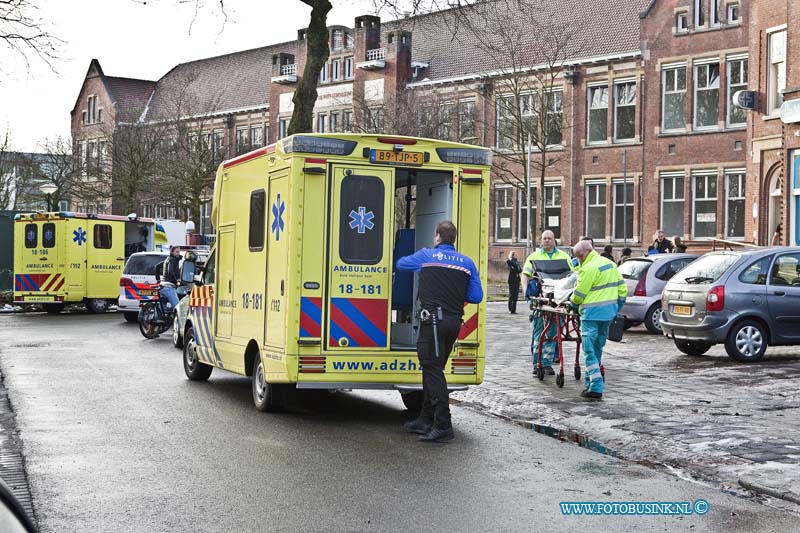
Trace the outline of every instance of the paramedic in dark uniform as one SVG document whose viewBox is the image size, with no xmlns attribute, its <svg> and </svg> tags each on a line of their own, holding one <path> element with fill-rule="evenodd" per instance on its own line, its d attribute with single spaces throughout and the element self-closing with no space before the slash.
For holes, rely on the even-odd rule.
<svg viewBox="0 0 800 533">
<path fill-rule="evenodd" d="M 449 396 L 444 370 L 450 353 L 461 330 L 464 302 L 476 304 L 482 301 L 483 295 L 479 274 L 473 260 L 455 251 L 457 229 L 451 221 L 443 221 L 437 225 L 433 249 L 422 249 L 413 254 L 399 259 L 397 263 L 397 270 L 419 272 L 419 285 L 418 294 L 421 316 L 417 344 L 417 350 L 422 372 L 424 401 L 419 417 L 405 424 L 405 430 L 420 434 L 419 440 L 426 442 L 448 442 L 454 439 L 449 406 Z M 430 318 L 426 320 L 428 314 L 435 322 L 438 340 L 438 356 L 434 339 L 434 324 Z"/>
</svg>

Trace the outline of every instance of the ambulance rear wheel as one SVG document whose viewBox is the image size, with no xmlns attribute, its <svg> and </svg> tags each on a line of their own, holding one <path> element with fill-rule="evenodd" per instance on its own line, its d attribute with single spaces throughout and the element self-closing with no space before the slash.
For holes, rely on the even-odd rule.
<svg viewBox="0 0 800 533">
<path fill-rule="evenodd" d="M 61 303 L 56 303 L 58 304 L 48 304 L 44 306 L 45 308 L 46 313 L 51 314 L 58 314 L 65 309 L 65 304 Z"/>
<path fill-rule="evenodd" d="M 414 413 L 420 413 L 424 399 L 424 393 L 421 391 L 410 391 L 408 392 L 401 392 L 401 398 L 406 408 L 410 411 Z"/>
<path fill-rule="evenodd" d="M 184 341 L 180 331 L 178 318 L 176 313 L 173 324 L 173 343 L 176 348 L 183 348 Z"/>
<path fill-rule="evenodd" d="M 260 354 L 256 354 L 256 365 L 253 371 L 252 386 L 253 399 L 256 409 L 262 412 L 273 412 L 282 409 L 282 404 L 280 391 L 277 385 L 266 382 L 264 368 Z"/>
<path fill-rule="evenodd" d="M 208 379 L 212 373 L 213 367 L 204 363 L 200 362 L 197 353 L 197 347 L 193 333 L 193 329 L 190 325 L 187 329 L 184 340 L 183 357 L 184 370 L 188 379 L 194 381 L 204 381 Z"/>
<path fill-rule="evenodd" d="M 138 321 L 138 312 L 124 312 L 123 314 L 125 321 L 126 321 L 130 323 L 137 323 Z"/>
<path fill-rule="evenodd" d="M 88 312 L 92 314 L 100 314 L 105 313 L 109 306 L 108 301 L 104 299 L 88 299 L 86 302 L 86 307 Z"/>
</svg>

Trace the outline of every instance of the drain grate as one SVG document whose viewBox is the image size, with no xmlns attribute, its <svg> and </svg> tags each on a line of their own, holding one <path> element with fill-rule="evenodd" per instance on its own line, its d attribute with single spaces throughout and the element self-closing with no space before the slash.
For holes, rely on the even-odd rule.
<svg viewBox="0 0 800 533">
<path fill-rule="evenodd" d="M 31 493 L 25 469 L 24 457 L 22 451 L 22 441 L 18 433 L 15 416 L 10 403 L 2 374 L 0 374 L 0 477 L 8 485 L 30 517 L 35 521 Z"/>
</svg>

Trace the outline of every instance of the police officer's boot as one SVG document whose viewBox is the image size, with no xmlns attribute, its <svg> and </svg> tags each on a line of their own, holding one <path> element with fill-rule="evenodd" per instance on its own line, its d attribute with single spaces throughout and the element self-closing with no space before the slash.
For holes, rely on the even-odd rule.
<svg viewBox="0 0 800 533">
<path fill-rule="evenodd" d="M 445 429 L 434 428 L 425 434 L 420 436 L 418 440 L 422 442 L 450 442 L 454 440 L 455 436 L 452 427 Z"/>
<path fill-rule="evenodd" d="M 424 435 L 431 431 L 432 427 L 432 421 L 421 416 L 417 418 L 407 422 L 403 426 L 406 431 L 419 434 Z"/>
</svg>

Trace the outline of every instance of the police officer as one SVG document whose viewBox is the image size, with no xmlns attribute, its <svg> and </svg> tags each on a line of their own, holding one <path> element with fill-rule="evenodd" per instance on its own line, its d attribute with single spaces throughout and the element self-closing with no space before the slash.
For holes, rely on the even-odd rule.
<svg viewBox="0 0 800 533">
<path fill-rule="evenodd" d="M 541 279 L 560 279 L 568 275 L 573 268 L 569 254 L 557 248 L 554 233 L 547 229 L 541 236 L 542 247 L 529 255 L 525 262 L 521 276 L 523 287 L 527 288 L 530 278 L 537 276 Z M 546 339 L 556 339 L 556 324 L 552 323 L 545 334 L 543 318 L 538 312 L 534 312 L 532 341 L 531 348 L 534 367 L 534 373 L 536 373 L 536 362 L 539 342 L 543 333 Z M 557 342 L 553 340 L 545 340 L 542 347 L 542 365 L 547 375 L 555 375 L 552 366 L 555 358 L 555 362 L 560 361 L 560 354 L 557 354 Z"/>
<path fill-rule="evenodd" d="M 450 353 L 457 339 L 462 323 L 464 302 L 476 304 L 482 301 L 483 293 L 478 272 L 472 260 L 456 251 L 454 245 L 457 235 L 457 229 L 451 221 L 440 222 L 436 229 L 433 249 L 422 249 L 411 255 L 400 258 L 397 263 L 397 270 L 420 272 L 418 295 L 420 306 L 420 324 L 417 342 L 417 351 L 422 371 L 424 401 L 419 417 L 403 425 L 407 431 L 420 434 L 419 440 L 426 442 L 448 442 L 454 439 L 449 406 L 449 396 L 444 370 Z"/>
<path fill-rule="evenodd" d="M 626 301 L 627 287 L 615 264 L 596 253 L 587 241 L 579 241 L 574 248 L 574 253 L 581 263 L 578 269 L 578 283 L 570 299 L 572 305 L 580 306 L 581 324 L 581 335 L 586 371 L 585 375 L 586 389 L 581 393 L 582 397 L 592 400 L 602 399 L 604 383 L 600 368 L 603 350 L 611 323 Z"/>
<path fill-rule="evenodd" d="M 161 292 L 173 308 L 177 307 L 179 300 L 176 290 L 180 279 L 180 246 L 170 246 L 170 256 L 163 262 L 162 271 L 160 277 Z"/>
</svg>

